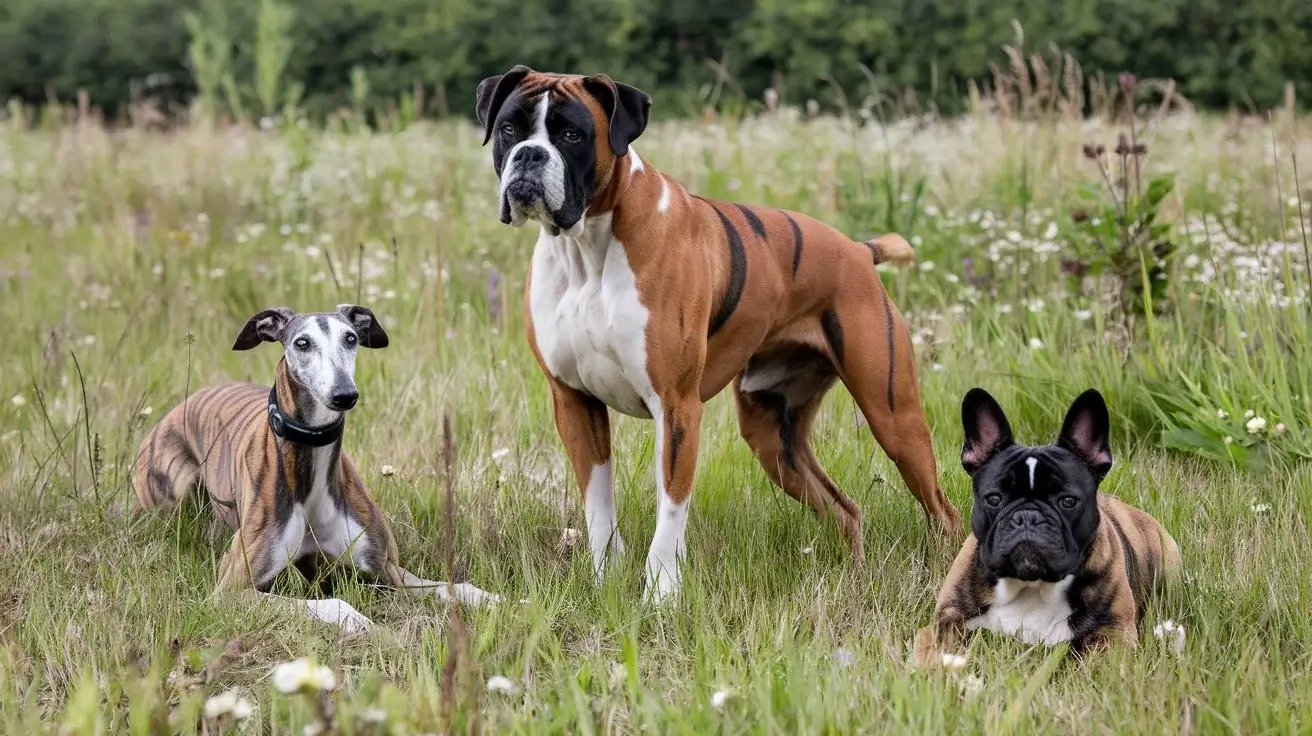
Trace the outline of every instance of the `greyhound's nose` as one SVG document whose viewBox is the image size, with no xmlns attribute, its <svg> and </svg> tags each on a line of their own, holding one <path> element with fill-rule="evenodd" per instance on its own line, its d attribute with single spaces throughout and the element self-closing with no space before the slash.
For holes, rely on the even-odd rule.
<svg viewBox="0 0 1312 736">
<path fill-rule="evenodd" d="M 352 409 L 356 404 L 358 400 L 358 392 L 354 390 L 336 392 L 331 398 L 331 408 L 337 411 L 344 411 Z"/>
</svg>

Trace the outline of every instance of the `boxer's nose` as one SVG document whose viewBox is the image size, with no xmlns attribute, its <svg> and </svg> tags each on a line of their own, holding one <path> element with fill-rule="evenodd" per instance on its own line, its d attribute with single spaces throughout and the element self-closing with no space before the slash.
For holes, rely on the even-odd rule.
<svg viewBox="0 0 1312 736">
<path fill-rule="evenodd" d="M 545 164 L 549 158 L 546 150 L 540 146 L 534 145 L 520 147 L 515 156 L 515 161 L 520 164 L 527 165 L 538 165 Z"/>
</svg>

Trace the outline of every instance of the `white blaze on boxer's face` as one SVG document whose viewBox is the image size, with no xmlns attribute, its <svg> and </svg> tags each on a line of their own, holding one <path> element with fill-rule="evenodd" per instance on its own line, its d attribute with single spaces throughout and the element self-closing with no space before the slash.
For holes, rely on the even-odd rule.
<svg viewBox="0 0 1312 736">
<path fill-rule="evenodd" d="M 559 150 L 552 144 L 546 125 L 551 102 L 551 91 L 546 91 L 537 99 L 528 136 L 514 145 L 506 155 L 499 188 L 499 197 L 503 221 L 509 216 L 509 225 L 520 227 L 531 217 L 549 225 L 553 224 L 552 213 L 559 211 L 565 203 L 565 165 Z M 516 123 L 508 120 L 501 123 L 503 135 L 517 135 Z"/>
</svg>

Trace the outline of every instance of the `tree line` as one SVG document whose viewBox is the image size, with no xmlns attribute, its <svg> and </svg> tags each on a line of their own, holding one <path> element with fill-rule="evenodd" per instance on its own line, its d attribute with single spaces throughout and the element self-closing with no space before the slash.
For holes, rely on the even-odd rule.
<svg viewBox="0 0 1312 736">
<path fill-rule="evenodd" d="M 176 110 L 202 95 L 217 114 L 269 115 L 290 104 L 317 117 L 345 108 L 363 111 L 402 107 L 411 115 L 470 115 L 477 81 L 521 62 L 539 69 L 604 72 L 654 93 L 658 115 L 692 114 L 707 105 L 758 102 L 773 87 L 784 104 L 832 106 L 853 95 L 914 96 L 918 103 L 950 114 L 963 108 L 971 81 L 987 85 L 993 64 L 1007 64 L 1002 45 L 1017 43 L 1017 28 L 1031 53 L 1058 48 L 1079 62 L 1086 74 L 1130 71 L 1142 78 L 1175 79 L 1178 91 L 1198 107 L 1261 110 L 1283 104 L 1286 82 L 1295 83 L 1300 101 L 1312 98 L 1312 2 L 1306 0 L 725 0 L 147 0 L 4 0 L 0 5 L 0 95 L 30 104 L 74 100 L 79 93 L 111 117 L 122 116 L 133 101 L 154 100 Z"/>
</svg>

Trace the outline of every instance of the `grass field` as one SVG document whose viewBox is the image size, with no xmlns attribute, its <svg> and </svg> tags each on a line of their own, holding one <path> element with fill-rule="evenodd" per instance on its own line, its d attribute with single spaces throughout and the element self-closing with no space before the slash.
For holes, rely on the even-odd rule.
<svg viewBox="0 0 1312 736">
<path fill-rule="evenodd" d="M 1157 239 L 1175 247 L 1162 269 L 1097 234 L 1113 204 L 1104 177 L 1080 147 L 1105 144 L 1113 190 L 1120 191 L 1115 125 L 983 117 L 855 128 L 835 119 L 805 122 L 783 112 L 738 122 L 656 123 L 637 145 L 645 159 L 701 194 L 804 210 L 860 236 L 897 228 L 917 245 L 918 265 L 884 277 L 916 337 L 922 392 L 945 490 L 967 514 L 970 483 L 960 467 L 959 399 L 970 386 L 983 385 L 1003 402 L 1022 442 L 1051 442 L 1070 399 L 1089 385 L 1102 389 L 1113 410 L 1115 466 L 1102 489 L 1155 514 L 1180 543 L 1188 579 L 1147 614 L 1140 649 L 1062 665 L 1045 650 L 981 635 L 958 673 L 922 672 L 908 664 L 908 642 L 931 615 L 934 593 L 955 551 L 928 535 L 921 512 L 841 388 L 830 395 L 816 433 L 819 457 L 864 510 L 865 565 L 850 559 L 835 530 L 773 488 L 736 432 L 731 398 L 711 400 L 704 422 L 683 598 L 660 609 L 642 604 L 642 563 L 655 521 L 652 425 L 622 417 L 615 425 L 620 528 L 630 550 L 620 570 L 594 587 L 582 529 L 582 508 L 551 420 L 548 393 L 524 340 L 520 291 L 535 233 L 498 224 L 489 153 L 472 127 L 443 123 L 387 132 L 191 128 L 162 134 L 78 124 L 41 130 L 11 119 L 0 131 L 0 314 L 7 332 L 0 369 L 0 732 L 218 733 L 223 725 L 201 715 L 206 698 L 236 686 L 255 709 L 246 732 L 298 734 L 317 718 L 314 700 L 277 694 L 269 677 L 273 665 L 307 655 L 337 670 L 336 725 L 344 734 L 441 732 L 442 684 L 451 632 L 449 611 L 354 583 L 341 594 L 386 631 L 340 641 L 335 629 L 208 596 L 230 533 L 210 522 L 203 503 L 139 519 L 126 514 L 130 459 L 147 428 L 191 389 L 226 379 L 271 380 L 277 347 L 236 354 L 228 348 L 246 317 L 272 304 L 317 311 L 348 300 L 372 307 L 393 338 L 390 348 L 360 357 L 361 400 L 347 425 L 346 446 L 392 522 L 406 567 L 443 580 L 441 419 L 450 414 L 456 443 L 456 574 L 509 599 L 494 611 L 465 612 L 469 654 L 458 669 L 482 694 L 457 699 L 458 731 L 477 723 L 484 732 L 1312 733 L 1312 471 L 1312 345 L 1303 199 L 1295 182 L 1291 123 L 1178 115 L 1148 124 L 1140 181 L 1172 172 L 1175 186 L 1156 197 Z M 1179 655 L 1150 632 L 1168 618 L 1188 631 Z M 495 674 L 515 681 L 513 695 L 484 687 Z M 277 590 L 303 594 L 304 582 L 291 573 Z"/>
</svg>

